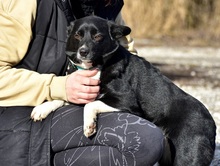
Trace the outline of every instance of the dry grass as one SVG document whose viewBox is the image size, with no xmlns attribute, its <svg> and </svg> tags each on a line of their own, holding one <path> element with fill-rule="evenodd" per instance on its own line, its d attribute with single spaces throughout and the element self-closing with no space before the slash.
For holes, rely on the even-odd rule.
<svg viewBox="0 0 220 166">
<path fill-rule="evenodd" d="M 191 40 L 204 40 L 196 43 L 210 42 L 210 40 L 215 43 L 219 41 L 220 37 L 220 0 L 124 0 L 125 4 L 123 10 L 123 16 L 126 22 L 132 29 L 132 36 L 138 38 L 156 38 L 175 37 L 185 38 L 186 41 Z"/>
</svg>

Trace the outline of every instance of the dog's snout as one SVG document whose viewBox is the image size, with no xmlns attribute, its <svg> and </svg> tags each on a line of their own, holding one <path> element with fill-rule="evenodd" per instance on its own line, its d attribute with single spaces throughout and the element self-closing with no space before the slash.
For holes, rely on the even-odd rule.
<svg viewBox="0 0 220 166">
<path fill-rule="evenodd" d="M 87 48 L 81 48 L 79 52 L 82 57 L 86 57 L 88 55 L 89 51 Z"/>
</svg>

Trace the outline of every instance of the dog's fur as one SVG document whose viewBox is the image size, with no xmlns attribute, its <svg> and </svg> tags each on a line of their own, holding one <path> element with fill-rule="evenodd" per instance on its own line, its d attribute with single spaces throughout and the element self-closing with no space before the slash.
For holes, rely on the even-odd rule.
<svg viewBox="0 0 220 166">
<path fill-rule="evenodd" d="M 197 100 L 183 91 L 175 85 L 167 78 L 161 74 L 159 70 L 154 67 L 148 62 L 142 58 L 132 54 L 122 47 L 118 45 L 118 38 L 130 34 L 130 27 L 116 25 L 112 22 L 92 16 L 74 21 L 68 29 L 69 33 L 66 50 L 69 57 L 75 65 L 88 69 L 95 67 L 101 67 L 101 92 L 103 96 L 95 101 L 85 105 L 84 110 L 84 127 L 86 136 L 92 135 L 95 131 L 95 121 L 97 113 L 113 111 L 126 111 L 135 114 L 148 120 L 154 123 L 162 129 L 167 140 L 164 154 L 160 162 L 161 165 L 192 166 L 208 166 L 214 156 L 216 127 L 212 117 L 206 108 Z M 33 119 L 40 120 L 46 117 L 39 109 L 33 113 Z"/>
</svg>

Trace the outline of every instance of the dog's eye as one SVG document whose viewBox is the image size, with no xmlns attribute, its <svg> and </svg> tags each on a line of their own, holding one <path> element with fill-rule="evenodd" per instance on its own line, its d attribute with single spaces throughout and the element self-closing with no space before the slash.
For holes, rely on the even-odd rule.
<svg viewBox="0 0 220 166">
<path fill-rule="evenodd" d="M 101 34 L 97 34 L 93 36 L 94 40 L 98 42 L 99 40 L 100 42 L 103 38 L 103 36 Z"/>
<path fill-rule="evenodd" d="M 77 34 L 74 34 L 74 38 L 78 40 L 81 40 L 82 38 L 82 37 L 79 33 L 75 33 Z"/>
</svg>

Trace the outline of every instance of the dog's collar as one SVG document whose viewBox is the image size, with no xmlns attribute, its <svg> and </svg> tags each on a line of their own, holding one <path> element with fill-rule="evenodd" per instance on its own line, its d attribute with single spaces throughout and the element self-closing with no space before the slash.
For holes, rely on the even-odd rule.
<svg viewBox="0 0 220 166">
<path fill-rule="evenodd" d="M 79 66 L 73 64 L 76 69 L 79 70 L 88 70 L 90 69 L 86 69 Z"/>
<path fill-rule="evenodd" d="M 103 55 L 104 58 L 111 54 L 113 54 L 115 52 L 117 52 L 115 51 L 119 48 L 119 44 L 120 43 L 116 42 L 116 47 L 111 51 Z"/>
</svg>

